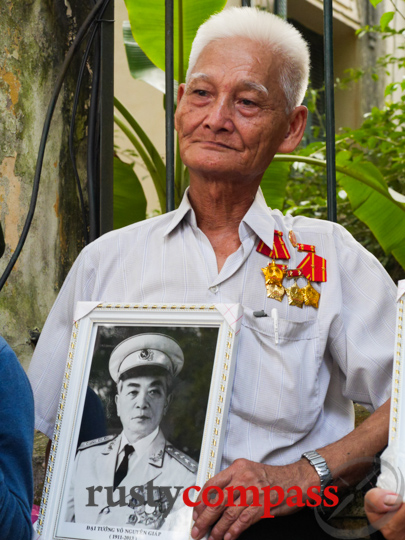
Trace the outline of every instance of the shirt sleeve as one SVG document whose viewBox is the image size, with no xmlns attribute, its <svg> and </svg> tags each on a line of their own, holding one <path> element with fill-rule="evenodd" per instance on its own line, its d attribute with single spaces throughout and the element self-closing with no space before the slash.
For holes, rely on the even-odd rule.
<svg viewBox="0 0 405 540">
<path fill-rule="evenodd" d="M 67 357 L 73 321 L 74 312 L 77 301 L 91 300 L 97 282 L 97 262 L 99 251 L 91 245 L 84 249 L 74 263 L 48 316 L 29 367 L 28 374 L 34 394 L 35 404 L 35 427 L 51 439 L 53 432 L 56 414 Z M 87 248 L 93 247 L 91 251 Z"/>
<path fill-rule="evenodd" d="M 0 338 L 0 455 L 0 540 L 25 540 L 31 537 L 32 532 L 31 519 L 31 512 L 33 501 L 33 486 L 32 463 L 34 423 L 34 409 L 32 392 L 26 375 L 17 358 L 4 339 Z"/>
<path fill-rule="evenodd" d="M 395 333 L 396 287 L 388 274 L 376 258 L 364 248 L 342 227 L 336 225 L 335 234 L 336 260 L 340 277 L 340 291 L 336 291 L 335 301 L 339 303 L 338 315 L 332 324 L 329 339 L 331 354 L 338 364 L 343 375 L 341 382 L 341 389 L 344 396 L 372 410 L 378 408 L 390 397 Z"/>
</svg>

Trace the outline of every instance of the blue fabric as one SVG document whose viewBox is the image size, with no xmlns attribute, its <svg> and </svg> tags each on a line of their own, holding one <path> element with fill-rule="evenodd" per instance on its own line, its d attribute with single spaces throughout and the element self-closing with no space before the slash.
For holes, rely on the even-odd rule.
<svg viewBox="0 0 405 540">
<path fill-rule="evenodd" d="M 32 390 L 25 373 L 16 356 L 4 339 L 0 336 L 0 540 L 29 540 L 32 534 L 31 517 L 31 511 L 33 500 L 33 485 L 32 462 L 34 424 L 34 410 Z"/>
</svg>

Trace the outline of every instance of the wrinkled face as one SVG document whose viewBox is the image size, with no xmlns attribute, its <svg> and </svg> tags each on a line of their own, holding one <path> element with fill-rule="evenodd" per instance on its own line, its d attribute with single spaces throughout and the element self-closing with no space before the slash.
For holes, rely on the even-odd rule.
<svg viewBox="0 0 405 540">
<path fill-rule="evenodd" d="M 187 85 L 179 87 L 178 106 L 175 117 L 182 159 L 192 173 L 253 179 L 261 176 L 284 139 L 289 128 L 289 121 L 286 112 L 286 99 L 279 83 L 279 70 L 278 59 L 267 49 L 259 43 L 246 38 L 225 38 L 208 44 L 199 56 Z"/>
<path fill-rule="evenodd" d="M 121 420 L 125 434 L 129 441 L 134 443 L 152 433 L 159 425 L 169 405 L 169 400 L 167 384 L 167 380 L 164 375 L 146 376 L 142 375 L 137 377 L 129 378 L 118 385 L 120 389 L 115 399 L 117 408 L 117 413 Z"/>
</svg>

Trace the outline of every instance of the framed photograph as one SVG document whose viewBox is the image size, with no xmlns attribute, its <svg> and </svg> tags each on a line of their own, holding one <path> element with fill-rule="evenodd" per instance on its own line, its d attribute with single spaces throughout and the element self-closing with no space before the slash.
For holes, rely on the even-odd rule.
<svg viewBox="0 0 405 540">
<path fill-rule="evenodd" d="M 139 540 L 152 536 L 167 540 L 189 540 L 192 524 L 192 503 L 197 497 L 199 488 L 220 469 L 242 311 L 239 304 L 196 305 L 148 304 L 102 304 L 83 302 L 77 306 L 47 470 L 37 530 L 43 540 Z"/>
<path fill-rule="evenodd" d="M 405 393 L 404 389 L 405 381 L 405 333 L 404 329 L 405 323 L 405 280 L 399 281 L 397 300 L 397 311 L 394 353 L 393 376 L 392 382 L 389 438 L 388 447 L 381 456 L 391 465 L 391 470 L 386 469 L 385 475 L 387 479 L 391 476 L 395 477 L 387 487 L 399 493 L 404 494 L 405 471 Z M 381 470 L 384 472 L 384 465 Z M 399 470 L 399 474 L 394 472 Z"/>
</svg>

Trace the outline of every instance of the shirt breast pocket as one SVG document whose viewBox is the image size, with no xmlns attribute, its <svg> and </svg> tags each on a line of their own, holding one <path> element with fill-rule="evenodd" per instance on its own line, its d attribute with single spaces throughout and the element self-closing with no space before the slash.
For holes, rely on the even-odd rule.
<svg viewBox="0 0 405 540">
<path fill-rule="evenodd" d="M 294 441 L 306 435 L 314 425 L 321 410 L 319 395 L 319 372 L 321 361 L 319 349 L 319 328 L 317 319 L 299 322 L 278 318 L 278 332 L 275 332 L 274 322 L 271 317 L 257 318 L 253 316 L 253 311 L 245 308 L 238 354 L 237 371 L 232 402 L 232 411 L 246 421 L 270 432 L 274 431 Z"/>
</svg>

